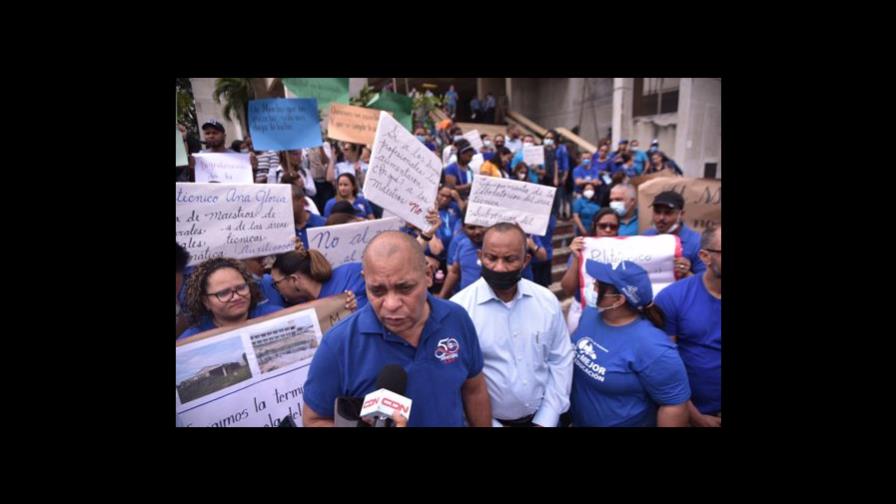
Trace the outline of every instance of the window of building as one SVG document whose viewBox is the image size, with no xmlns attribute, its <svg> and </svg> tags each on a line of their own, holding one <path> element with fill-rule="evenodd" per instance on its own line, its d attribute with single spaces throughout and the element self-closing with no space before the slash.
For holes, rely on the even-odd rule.
<svg viewBox="0 0 896 504">
<path fill-rule="evenodd" d="M 680 78 L 635 78 L 633 85 L 633 117 L 677 112 Z"/>
</svg>

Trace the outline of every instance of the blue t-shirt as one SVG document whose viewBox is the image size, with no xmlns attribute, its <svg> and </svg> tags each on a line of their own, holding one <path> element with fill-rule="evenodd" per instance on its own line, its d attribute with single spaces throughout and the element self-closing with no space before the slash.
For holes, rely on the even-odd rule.
<svg viewBox="0 0 896 504">
<path fill-rule="evenodd" d="M 458 242 L 453 256 L 449 256 L 448 265 L 459 263 L 460 267 L 460 276 L 459 289 L 460 291 L 480 278 L 481 274 L 481 262 L 478 256 L 478 252 L 481 248 L 481 244 L 477 245 L 473 243 L 465 233 L 461 229 L 462 238 L 459 236 L 454 239 Z"/>
<path fill-rule="evenodd" d="M 537 246 L 543 247 L 547 253 L 547 259 L 544 261 L 539 261 L 533 257 L 532 262 L 538 264 L 552 261 L 553 257 L 553 235 L 557 226 L 557 216 L 551 215 L 545 234 L 540 236 L 532 235 L 533 239 Z"/>
<path fill-rule="evenodd" d="M 569 162 L 569 156 L 568 151 L 565 145 L 561 144 L 555 151 L 555 161 L 558 167 L 558 174 L 561 175 L 570 169 Z"/>
<path fill-rule="evenodd" d="M 302 229 L 296 228 L 296 236 L 300 238 L 306 250 L 310 248 L 309 247 L 307 236 L 307 228 L 322 227 L 326 225 L 326 219 L 318 215 L 309 212 L 309 214 L 305 225 Z"/>
<path fill-rule="evenodd" d="M 464 185 L 468 183 L 467 168 L 462 168 L 456 163 L 451 163 L 446 167 L 444 171 L 446 176 L 450 175 L 455 177 L 456 181 L 457 179 L 456 185 Z"/>
<path fill-rule="evenodd" d="M 366 295 L 366 285 L 361 273 L 363 263 L 357 262 L 341 264 L 332 270 L 332 276 L 327 282 L 323 283 L 318 298 L 320 299 L 341 293 L 347 290 L 352 291 L 355 295 L 357 301 L 358 309 L 364 307 L 368 302 Z"/>
<path fill-rule="evenodd" d="M 199 323 L 189 328 L 180 335 L 177 340 L 183 339 L 199 333 L 217 328 L 210 315 L 205 315 Z M 248 320 L 279 311 L 283 308 L 266 302 L 265 304 L 258 305 L 253 309 L 249 311 Z"/>
<path fill-rule="evenodd" d="M 522 148 L 513 155 L 510 163 L 510 167 L 511 171 L 515 169 L 519 163 L 523 161 L 523 150 Z M 534 166 L 528 166 L 527 178 L 526 181 L 533 183 L 539 183 L 539 174 L 535 171 Z"/>
<path fill-rule="evenodd" d="M 690 396 L 687 374 L 675 346 L 664 332 L 642 317 L 622 327 L 606 325 L 595 308 L 585 307 L 578 326 L 571 338 L 575 348 L 574 372 L 570 401 L 570 412 L 574 426 L 624 427 L 656 427 L 656 414 L 659 405 L 676 405 L 686 402 Z"/>
<path fill-rule="evenodd" d="M 452 238 L 449 245 L 447 247 L 446 264 L 450 266 L 454 261 L 457 249 L 460 243 L 464 240 L 469 240 L 469 239 L 462 229 L 462 222 L 459 221 L 452 232 Z"/>
<path fill-rule="evenodd" d="M 352 204 L 355 216 L 365 218 L 369 215 L 374 214 L 369 202 L 361 195 L 355 197 L 354 203 Z M 335 197 L 330 199 L 326 202 L 323 214 L 324 220 L 330 216 L 333 207 L 337 201 Z"/>
<path fill-rule="evenodd" d="M 586 198 L 582 197 L 574 201 L 572 209 L 573 213 L 578 215 L 587 233 L 591 233 L 592 225 L 595 215 L 599 212 L 601 208 L 599 204 Z M 578 227 L 575 227 L 576 236 L 580 235 Z"/>
<path fill-rule="evenodd" d="M 632 150 L 633 156 L 632 155 L 634 167 L 637 175 L 641 175 L 643 172 L 646 164 L 648 160 L 647 154 L 643 151 L 637 150 Z"/>
<path fill-rule="evenodd" d="M 591 167 L 586 168 L 583 164 L 573 169 L 573 175 L 574 181 L 577 179 L 584 179 L 587 181 L 592 181 L 599 180 L 600 178 L 599 170 L 597 168 Z M 581 194 L 583 186 L 576 186 L 575 192 Z"/>
<path fill-rule="evenodd" d="M 618 232 L 619 236 L 638 236 L 638 211 L 639 210 L 635 209 L 633 216 L 628 223 L 624 222 L 624 219 L 620 218 L 620 226 Z"/>
<path fill-rule="evenodd" d="M 591 163 L 591 167 L 599 171 L 611 172 L 613 164 L 613 158 L 609 156 L 603 161 L 599 161 L 599 153 L 595 153 L 592 157 Z"/>
<path fill-rule="evenodd" d="M 701 235 L 682 223 L 679 235 L 682 247 L 682 255 L 690 260 L 691 264 L 690 271 L 697 275 L 701 274 L 706 270 L 706 266 L 699 257 Z M 654 236 L 658 234 L 655 226 L 645 230 L 643 235 L 648 236 Z"/>
<path fill-rule="evenodd" d="M 511 170 L 515 169 L 518 164 L 523 160 L 523 153 L 522 149 L 520 149 L 513 154 L 510 164 L 510 168 Z"/>
<path fill-rule="evenodd" d="M 256 279 L 266 300 L 261 303 L 264 304 L 268 304 L 275 306 L 286 307 L 286 302 L 273 284 L 272 276 L 269 274 L 264 274 L 260 279 Z"/>
<path fill-rule="evenodd" d="M 655 302 L 664 312 L 666 320 L 665 330 L 667 334 L 677 336 L 679 353 L 686 367 L 692 392 L 691 400 L 702 414 L 713 414 L 721 412 L 721 301 L 710 294 L 703 283 L 703 275 L 696 275 L 670 284 L 656 296 Z"/>
<path fill-rule="evenodd" d="M 450 105 L 456 105 L 456 100 L 457 102 L 458 94 L 454 91 L 450 91 L 449 89 L 449 91 L 445 93 L 446 103 Z"/>
<path fill-rule="evenodd" d="M 390 364 L 400 364 L 408 374 L 405 396 L 413 400 L 408 423 L 409 427 L 438 426 L 463 427 L 465 415 L 461 390 L 465 381 L 478 375 L 483 370 L 483 359 L 474 325 L 466 311 L 457 304 L 436 298 L 428 293 L 427 298 L 432 311 L 425 324 L 417 348 L 412 347 L 403 339 L 385 329 L 369 305 L 341 321 L 331 329 L 323 339 L 313 358 L 304 387 L 304 402 L 321 417 L 332 418 L 335 400 L 338 396 L 362 397 L 373 391 L 379 374 L 384 366 Z"/>
<path fill-rule="evenodd" d="M 444 250 L 439 257 L 441 260 L 447 258 L 447 252 L 453 240 L 454 234 L 461 220 L 461 212 L 458 205 L 455 201 L 451 201 L 445 209 L 439 209 L 439 214 L 442 224 L 438 229 L 437 233 L 444 246 Z"/>
</svg>

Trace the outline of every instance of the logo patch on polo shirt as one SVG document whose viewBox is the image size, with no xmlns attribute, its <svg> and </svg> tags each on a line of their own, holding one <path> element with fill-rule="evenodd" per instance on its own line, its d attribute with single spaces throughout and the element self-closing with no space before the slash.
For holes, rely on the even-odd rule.
<svg viewBox="0 0 896 504">
<path fill-rule="evenodd" d="M 457 359 L 459 355 L 459 345 L 456 339 L 452 338 L 446 338 L 439 341 L 434 355 L 437 358 L 446 364 L 450 363 Z"/>
</svg>

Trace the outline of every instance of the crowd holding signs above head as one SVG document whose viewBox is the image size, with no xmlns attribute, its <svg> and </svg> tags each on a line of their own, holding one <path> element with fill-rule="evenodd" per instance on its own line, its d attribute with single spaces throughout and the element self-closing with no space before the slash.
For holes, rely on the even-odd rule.
<svg viewBox="0 0 896 504">
<path fill-rule="evenodd" d="M 345 423 L 345 398 L 360 400 L 372 393 L 383 368 L 398 364 L 406 373 L 406 389 L 392 391 L 414 406 L 390 419 L 351 418 L 349 424 L 363 426 L 394 422 L 402 426 L 721 426 L 721 181 L 691 179 L 654 144 L 644 153 L 633 139 L 585 153 L 553 129 L 537 139 L 514 125 L 494 137 L 453 124 L 458 97 L 452 87 L 445 95 L 449 120 L 416 124 L 408 97 L 384 91 L 363 107 L 350 105 L 341 79 L 285 79 L 293 98 L 267 98 L 248 102 L 249 135 L 228 145 L 225 127 L 214 118 L 201 125 L 205 148 L 194 153 L 176 137 L 177 425 L 286 425 L 324 426 Z M 494 97 L 476 103 L 475 114 L 494 120 Z M 566 310 L 555 292 L 574 297 Z M 554 236 L 565 222 L 571 234 Z"/>
</svg>

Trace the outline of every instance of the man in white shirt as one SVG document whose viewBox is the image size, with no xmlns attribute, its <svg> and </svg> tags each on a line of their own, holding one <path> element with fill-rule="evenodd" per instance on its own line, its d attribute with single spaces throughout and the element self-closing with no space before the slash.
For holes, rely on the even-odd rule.
<svg viewBox="0 0 896 504">
<path fill-rule="evenodd" d="M 506 140 L 505 145 L 514 154 L 518 151 L 522 149 L 523 143 L 520 137 L 520 133 L 519 128 L 515 125 L 512 124 L 507 127 L 507 136 Z"/>
<path fill-rule="evenodd" d="M 465 308 L 476 326 L 484 361 L 484 372 L 492 407 L 493 426 L 557 426 L 560 415 L 568 409 L 573 370 L 574 351 L 558 300 L 551 291 L 522 277 L 522 271 L 531 258 L 526 249 L 526 234 L 517 224 L 500 222 L 490 227 L 485 233 L 480 254 L 482 277 L 450 299 Z"/>
</svg>

